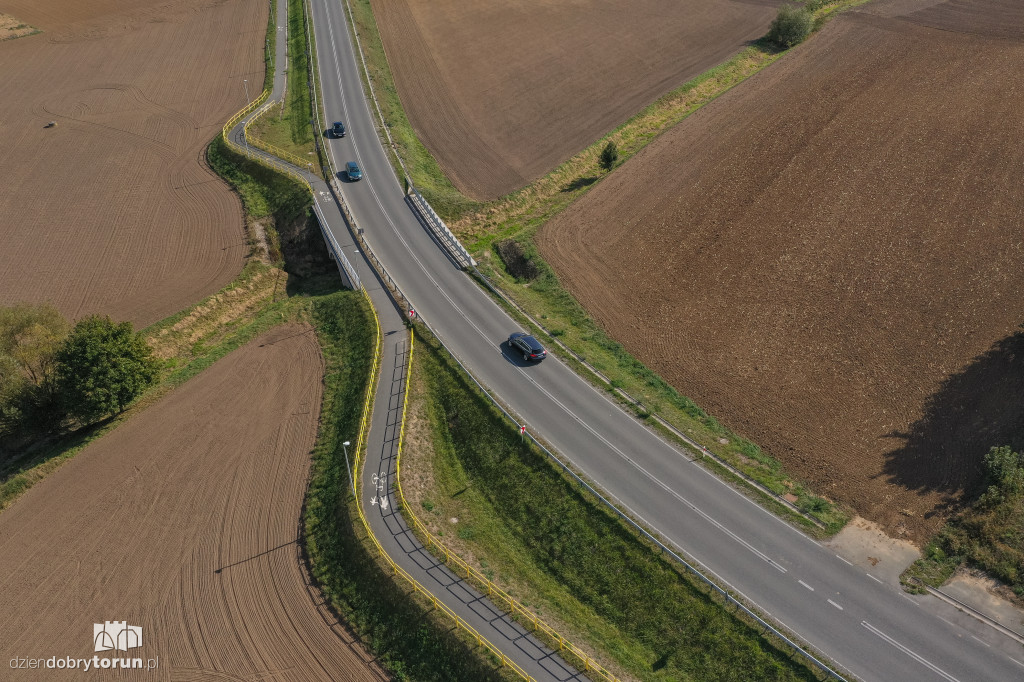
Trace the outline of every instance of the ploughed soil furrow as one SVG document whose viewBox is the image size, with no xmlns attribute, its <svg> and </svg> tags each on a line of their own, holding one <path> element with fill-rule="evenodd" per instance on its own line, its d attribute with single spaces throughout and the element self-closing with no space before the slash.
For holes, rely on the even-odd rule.
<svg viewBox="0 0 1024 682">
<path fill-rule="evenodd" d="M 680 391 L 781 459 L 787 468 L 824 494 L 852 506 L 892 534 L 920 542 L 936 529 L 966 492 L 976 492 L 982 456 L 994 444 L 1024 445 L 1024 413 L 1018 400 L 1024 387 L 1024 342 L 1017 329 L 1024 320 L 1024 186 L 1020 181 L 1024 160 L 1024 42 L 1005 37 L 1024 24 L 1024 5 L 996 0 L 901 0 L 842 15 L 790 55 L 715 101 L 649 146 L 538 233 L 538 244 L 570 290 L 609 332 Z M 968 6 L 976 16 L 966 31 L 954 20 Z"/>
<path fill-rule="evenodd" d="M 0 251 L 0 306 L 19 301 L 50 301 L 72 318 L 95 312 L 145 325 L 166 317 L 224 286 L 239 272 L 247 252 L 242 205 L 229 188 L 206 168 L 202 151 L 229 116 L 245 105 L 245 79 L 252 98 L 258 95 L 263 81 L 263 47 L 268 5 L 254 0 L 149 0 L 139 3 L 62 1 L 45 3 L 8 0 L 0 9 L 44 30 L 41 34 L 0 44 L 0 138 L 5 142 L 0 167 L 5 189 L 0 195 L 0 219 L 5 245 Z"/>
<path fill-rule="evenodd" d="M 765 33 L 780 1 L 736 2 L 732 0 L 641 0 L 612 3 L 602 0 L 528 0 L 517 2 L 493 2 L 489 0 L 372 0 L 373 9 L 404 108 L 416 132 L 455 185 L 469 196 L 485 200 L 506 194 L 541 176 L 662 95 L 739 51 L 745 43 Z"/>
<path fill-rule="evenodd" d="M 9 658 L 93 657 L 93 623 L 116 620 L 143 627 L 143 647 L 125 652 L 100 652 L 100 656 L 160 658 L 157 671 L 97 671 L 97 679 L 182 680 L 385 680 L 368 654 L 319 606 L 307 581 L 298 546 L 300 514 L 317 426 L 324 366 L 312 328 L 292 324 L 273 330 L 234 353 L 84 450 L 0 516 L 0 575 L 5 576 L 0 598 L 0 639 L 7 679 L 80 679 L 82 671 L 9 670 Z"/>
</svg>

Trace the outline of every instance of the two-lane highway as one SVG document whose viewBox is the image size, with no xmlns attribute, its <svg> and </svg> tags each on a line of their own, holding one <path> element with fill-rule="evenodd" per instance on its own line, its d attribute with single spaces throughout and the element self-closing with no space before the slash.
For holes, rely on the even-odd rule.
<svg viewBox="0 0 1024 682">
<path fill-rule="evenodd" d="M 841 559 L 693 463 L 553 357 L 528 368 L 503 352 L 502 343 L 518 325 L 445 256 L 414 214 L 377 138 L 373 115 L 362 90 L 359 61 L 350 36 L 343 0 L 313 0 L 312 9 L 323 103 L 322 128 L 342 119 L 349 130 L 346 138 L 327 141 L 327 150 L 339 171 L 350 159 L 358 162 L 365 175 L 359 182 L 342 181 L 342 192 L 367 241 L 421 316 L 482 382 L 496 393 L 540 436 L 633 515 L 835 663 L 842 674 L 869 680 L 932 680 L 961 681 L 1024 679 L 1024 649 L 928 598 L 912 597 Z"/>
</svg>

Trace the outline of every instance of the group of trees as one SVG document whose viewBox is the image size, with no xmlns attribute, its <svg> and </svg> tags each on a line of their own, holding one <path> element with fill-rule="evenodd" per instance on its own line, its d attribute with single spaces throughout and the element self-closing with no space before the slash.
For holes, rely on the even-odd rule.
<svg viewBox="0 0 1024 682">
<path fill-rule="evenodd" d="M 67 426 L 90 424 L 112 414 L 121 412 L 157 378 L 158 364 L 145 340 L 133 330 L 130 323 L 114 323 L 109 317 L 89 316 L 71 326 L 53 306 L 20 304 L 12 307 L 0 307 L 0 436 L 25 431 L 57 431 Z"/>
</svg>

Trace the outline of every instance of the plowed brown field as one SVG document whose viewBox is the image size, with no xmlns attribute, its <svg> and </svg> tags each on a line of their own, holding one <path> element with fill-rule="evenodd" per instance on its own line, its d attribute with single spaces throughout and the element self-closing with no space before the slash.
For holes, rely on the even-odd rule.
<svg viewBox="0 0 1024 682">
<path fill-rule="evenodd" d="M 173 680 L 195 682 L 202 680 L 386 680 L 365 651 L 339 626 L 307 584 L 297 545 L 299 519 L 319 413 L 323 364 L 312 328 L 294 325 L 278 328 L 235 352 L 89 447 L 0 515 L 0 613 L 0 646 L 4 680 L 82 679 L 82 671 L 10 670 L 10 658 L 93 657 L 93 623 L 116 620 L 143 627 L 143 647 L 99 656 L 160 658 L 157 672 L 98 670 L 99 679 Z"/>
<path fill-rule="evenodd" d="M 979 461 L 991 445 L 1024 443 L 1024 337 L 1015 333 L 1024 319 L 1024 86 L 1024 6 L 1016 0 L 883 3 L 839 18 L 794 52 L 712 103 L 641 152 L 538 234 L 539 247 L 574 294 L 608 331 L 679 390 L 761 445 L 823 494 L 849 504 L 893 534 L 919 542 L 934 530 L 960 496 L 979 482 Z"/>
<path fill-rule="evenodd" d="M 4 178 L 0 201 L 0 303 L 50 300 L 72 318 L 96 311 L 144 325 L 174 313 L 228 283 L 241 268 L 246 249 L 242 209 L 236 196 L 203 164 L 202 151 L 228 117 L 246 103 L 242 80 L 248 78 L 250 96 L 257 96 L 263 83 L 262 55 L 268 6 L 263 0 L 149 0 L 126 7 L 124 2 L 0 0 L 0 10 L 43 30 L 42 34 L 0 43 L 0 177 Z"/>
<path fill-rule="evenodd" d="M 489 199 L 510 192 L 551 170 L 666 92 L 730 57 L 748 41 L 764 34 L 781 0 L 635 0 L 627 3 L 602 0 L 528 0 L 508 3 L 489 0 L 372 0 L 372 6 L 404 108 L 418 136 L 457 187 L 472 198 Z"/>
</svg>

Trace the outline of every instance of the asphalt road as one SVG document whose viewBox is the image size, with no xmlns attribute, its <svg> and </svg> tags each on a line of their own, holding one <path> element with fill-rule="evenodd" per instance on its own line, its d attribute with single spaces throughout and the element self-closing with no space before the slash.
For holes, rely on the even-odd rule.
<svg viewBox="0 0 1024 682">
<path fill-rule="evenodd" d="M 364 180 L 341 183 L 342 193 L 370 245 L 424 320 L 486 386 L 502 397 L 534 432 L 648 526 L 833 663 L 842 674 L 867 680 L 933 680 L 960 681 L 1024 679 L 1024 648 L 931 597 L 913 597 L 844 560 L 768 512 L 685 457 L 553 357 L 530 367 L 508 353 L 502 342 L 518 325 L 467 277 L 436 244 L 414 214 L 377 138 L 371 106 L 365 98 L 342 1 L 313 0 L 313 17 L 324 107 L 322 129 L 335 119 L 346 122 L 348 137 L 326 143 L 337 170 L 353 159 L 364 169 Z M 335 231 L 338 242 L 351 243 L 349 236 Z"/>
</svg>

